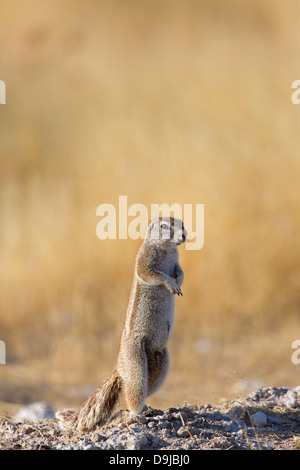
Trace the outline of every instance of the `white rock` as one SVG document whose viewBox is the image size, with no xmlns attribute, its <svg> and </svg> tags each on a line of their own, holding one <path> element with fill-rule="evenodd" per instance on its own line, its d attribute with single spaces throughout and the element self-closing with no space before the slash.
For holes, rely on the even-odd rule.
<svg viewBox="0 0 300 470">
<path fill-rule="evenodd" d="M 259 426 L 266 426 L 267 424 L 267 418 L 266 414 L 260 411 L 259 411 L 252 415 L 251 414 L 251 418 L 254 425 Z"/>
</svg>

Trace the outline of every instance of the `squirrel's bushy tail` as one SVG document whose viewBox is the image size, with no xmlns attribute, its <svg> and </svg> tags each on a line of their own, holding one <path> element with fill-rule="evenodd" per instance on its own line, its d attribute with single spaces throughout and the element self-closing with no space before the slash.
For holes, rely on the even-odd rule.
<svg viewBox="0 0 300 470">
<path fill-rule="evenodd" d="M 115 369 L 105 380 L 102 384 L 86 401 L 77 412 L 76 411 L 68 409 L 56 412 L 56 417 L 58 420 L 61 427 L 65 429 L 71 429 L 83 431 L 88 431 L 93 429 L 98 424 L 100 424 L 109 418 L 118 400 L 121 389 L 121 379 L 117 371 Z"/>
</svg>

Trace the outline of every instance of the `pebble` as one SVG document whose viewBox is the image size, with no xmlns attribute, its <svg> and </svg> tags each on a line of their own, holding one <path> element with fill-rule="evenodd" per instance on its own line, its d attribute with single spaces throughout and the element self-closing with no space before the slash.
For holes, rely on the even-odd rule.
<svg viewBox="0 0 300 470">
<path fill-rule="evenodd" d="M 266 414 L 260 411 L 259 411 L 254 414 L 251 415 L 251 417 L 252 421 L 255 426 L 266 426 L 267 424 L 267 418 Z"/>
<path fill-rule="evenodd" d="M 178 436 L 183 437 L 187 437 L 189 436 L 189 432 L 188 431 L 185 427 L 182 427 L 178 429 L 177 434 Z"/>
<path fill-rule="evenodd" d="M 141 436 L 137 438 L 135 437 L 130 437 L 127 442 L 127 447 L 126 445 L 127 450 L 140 450 L 146 445 L 148 441 L 146 436 L 144 435 Z"/>
</svg>

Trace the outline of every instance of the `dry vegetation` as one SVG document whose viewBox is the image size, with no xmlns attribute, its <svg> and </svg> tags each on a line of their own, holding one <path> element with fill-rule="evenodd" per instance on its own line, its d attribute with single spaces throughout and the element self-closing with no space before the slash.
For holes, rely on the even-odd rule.
<svg viewBox="0 0 300 470">
<path fill-rule="evenodd" d="M 246 381 L 261 381 L 263 385 L 297 385 L 300 367 L 291 364 L 291 341 L 300 337 L 299 319 L 300 295 L 299 127 L 300 107 L 291 103 L 291 82 L 299 77 L 299 1 L 251 0 L 140 1 L 13 1 L 4 0 L 0 6 L 0 79 L 7 83 L 7 104 L 0 109 L 0 339 L 6 342 L 8 364 L 0 368 L 0 401 L 23 401 L 19 385 L 26 383 L 33 388 L 42 382 L 57 390 L 64 386 L 97 384 L 115 361 L 133 273 L 134 258 L 139 241 L 99 241 L 96 236 L 96 207 L 103 202 L 117 204 L 119 195 L 128 195 L 128 203 L 205 203 L 205 245 L 201 251 L 181 251 L 181 262 L 185 271 L 184 298 L 178 299 L 174 334 L 170 346 L 172 366 L 166 386 L 150 403 L 163 407 L 189 400 L 196 403 L 215 402 L 236 392 L 236 383 L 247 386 Z M 60 396 L 60 400 L 69 405 L 71 397 Z M 83 397 L 72 398 L 79 404 Z"/>
</svg>

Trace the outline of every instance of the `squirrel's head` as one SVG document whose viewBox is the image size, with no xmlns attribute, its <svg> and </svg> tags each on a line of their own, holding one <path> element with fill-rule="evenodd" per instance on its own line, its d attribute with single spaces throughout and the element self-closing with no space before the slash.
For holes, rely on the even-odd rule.
<svg viewBox="0 0 300 470">
<path fill-rule="evenodd" d="M 152 219 L 147 229 L 146 234 L 146 239 L 155 241 L 158 244 L 167 244 L 171 246 L 178 245 L 185 242 L 187 235 L 187 233 L 181 220 L 171 217 L 157 217 L 159 218 Z"/>
</svg>

